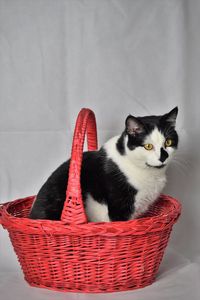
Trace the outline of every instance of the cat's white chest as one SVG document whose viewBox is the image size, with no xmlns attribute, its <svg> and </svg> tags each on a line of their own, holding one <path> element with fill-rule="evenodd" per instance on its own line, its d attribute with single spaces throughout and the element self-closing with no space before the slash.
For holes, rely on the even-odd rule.
<svg viewBox="0 0 200 300">
<path fill-rule="evenodd" d="M 135 197 L 134 206 L 135 210 L 133 216 L 132 214 L 132 218 L 135 218 L 139 216 L 143 213 L 147 211 L 150 205 L 158 198 L 166 183 L 166 177 L 164 172 L 160 172 L 157 170 L 141 170 L 129 164 L 123 163 L 125 164 L 122 163 L 120 167 L 123 171 L 123 172 L 126 176 L 128 181 L 133 187 L 137 189 L 137 193 Z"/>
<path fill-rule="evenodd" d="M 147 177 L 145 181 L 144 182 L 140 184 L 138 191 L 136 195 L 134 205 L 135 209 L 134 213 L 132 217 L 135 218 L 139 216 L 148 210 L 149 206 L 155 202 L 155 201 L 159 196 L 165 185 L 166 181 L 166 177 L 164 175 L 160 177 L 153 176 L 148 178 Z"/>
</svg>

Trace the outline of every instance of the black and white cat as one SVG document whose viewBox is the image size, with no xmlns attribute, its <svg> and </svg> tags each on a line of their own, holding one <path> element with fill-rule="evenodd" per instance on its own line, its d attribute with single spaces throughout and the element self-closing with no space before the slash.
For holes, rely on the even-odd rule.
<svg viewBox="0 0 200 300">
<path fill-rule="evenodd" d="M 147 211 L 150 205 L 157 199 L 165 185 L 166 181 L 166 169 L 178 145 L 178 137 L 175 126 L 178 109 L 177 107 L 167 114 L 160 116 L 156 116 L 134 117 L 130 115 L 126 118 L 125 125 L 125 129 L 121 135 L 112 138 L 102 146 L 99 151 L 84 152 L 81 173 L 81 183 L 83 199 L 88 221 L 97 222 L 124 221 L 136 218 Z M 55 170 L 41 188 L 32 207 L 29 218 L 36 219 L 60 220 L 63 205 L 65 200 L 68 177 L 69 164 L 70 159 Z"/>
</svg>

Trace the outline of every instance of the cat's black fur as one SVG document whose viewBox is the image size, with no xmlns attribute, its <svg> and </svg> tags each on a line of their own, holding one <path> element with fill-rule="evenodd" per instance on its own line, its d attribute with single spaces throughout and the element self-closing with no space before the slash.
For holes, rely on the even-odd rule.
<svg viewBox="0 0 200 300">
<path fill-rule="evenodd" d="M 123 220 L 128 220 L 134 208 L 133 205 L 134 196 L 137 192 L 137 190 L 129 185 L 126 179 L 117 166 L 111 159 L 107 158 L 106 154 L 103 148 L 98 151 L 83 152 L 83 160 L 81 172 L 81 183 L 83 199 L 84 201 L 88 192 L 90 195 L 100 203 L 107 203 L 109 212 L 110 219 L 114 221 Z M 37 200 L 35 203 L 30 215 L 30 218 L 35 219 L 44 219 L 59 220 L 60 218 L 66 195 L 66 190 L 70 159 L 64 163 L 56 170 L 53 173 L 42 187 L 37 196 Z"/>
<path fill-rule="evenodd" d="M 123 221 L 128 220 L 134 211 L 134 199 L 138 190 L 129 184 L 125 175 L 121 172 L 116 163 L 113 162 L 112 159 L 108 158 L 106 152 L 103 147 L 99 151 L 83 152 L 83 157 L 81 173 L 81 184 L 84 204 L 88 193 L 98 202 L 107 204 L 109 217 L 111 221 Z M 65 201 L 70 159 L 55 170 L 40 190 L 30 213 L 30 218 L 35 219 L 41 219 L 60 220 L 62 209 Z M 178 136 L 171 121 L 169 121 L 169 114 L 162 116 L 156 116 L 138 117 L 137 120 L 140 131 L 141 132 L 132 134 L 128 130 L 127 119 L 126 122 L 126 128 L 119 139 L 116 145 L 118 152 L 122 155 L 126 155 L 125 151 L 124 140 L 127 135 L 128 137 L 128 148 L 132 150 L 139 146 L 143 146 L 143 141 L 146 135 L 150 133 L 156 125 L 161 132 L 163 132 L 166 138 L 170 138 L 174 141 L 172 146 L 176 148 L 178 144 Z M 166 152 L 162 150 L 160 160 L 164 161 L 166 157 Z M 178 110 L 176 107 L 170 114 L 174 114 L 177 115 Z"/>
</svg>

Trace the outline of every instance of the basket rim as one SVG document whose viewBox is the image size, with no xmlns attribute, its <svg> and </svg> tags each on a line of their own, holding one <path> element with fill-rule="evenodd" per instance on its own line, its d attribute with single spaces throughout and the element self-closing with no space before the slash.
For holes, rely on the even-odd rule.
<svg viewBox="0 0 200 300">
<path fill-rule="evenodd" d="M 181 206 L 180 202 L 176 199 L 168 195 L 161 194 L 158 200 L 170 201 L 170 206 L 166 210 L 166 214 L 165 212 L 155 216 L 147 217 L 143 217 L 127 221 L 103 222 L 90 222 L 83 224 L 68 224 L 62 221 L 48 220 L 35 220 L 27 218 L 23 218 L 14 216 L 7 211 L 11 207 L 24 202 L 33 201 L 36 196 L 30 196 L 23 198 L 18 199 L 7 203 L 3 208 L 1 218 L 1 222 L 4 228 L 9 230 L 18 231 L 36 234 L 59 235 L 61 234 L 86 236 L 101 235 L 113 236 L 120 235 L 140 235 L 142 234 L 156 232 L 164 230 L 172 226 L 177 220 L 180 214 L 181 210 Z"/>
</svg>

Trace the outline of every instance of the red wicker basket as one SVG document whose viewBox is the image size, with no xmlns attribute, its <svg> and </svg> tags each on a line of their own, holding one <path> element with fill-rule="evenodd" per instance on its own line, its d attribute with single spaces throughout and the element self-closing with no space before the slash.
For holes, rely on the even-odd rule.
<svg viewBox="0 0 200 300">
<path fill-rule="evenodd" d="M 78 116 L 73 140 L 72 153 L 66 199 L 62 214 L 61 221 L 39 220 L 32 220 L 27 218 L 35 196 L 17 200 L 1 205 L 0 210 L 0 223 L 8 230 L 11 241 L 24 273 L 26 281 L 33 286 L 62 291 L 91 292 L 110 292 L 141 288 L 152 283 L 154 280 L 170 235 L 173 225 L 180 214 L 181 207 L 178 201 L 168 196 L 162 195 L 156 203 L 143 218 L 125 222 L 87 223 L 81 196 L 80 177 L 82 155 L 85 133 L 87 132 L 88 149 L 93 150 L 97 149 L 96 123 L 94 113 L 88 109 L 82 109 Z"/>
</svg>

